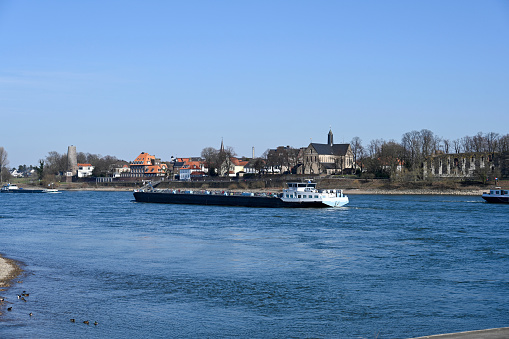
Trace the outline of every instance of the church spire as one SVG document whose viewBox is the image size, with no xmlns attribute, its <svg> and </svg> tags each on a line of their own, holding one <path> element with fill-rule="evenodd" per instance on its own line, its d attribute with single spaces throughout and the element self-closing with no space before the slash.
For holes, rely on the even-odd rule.
<svg viewBox="0 0 509 339">
<path fill-rule="evenodd" d="M 222 153 L 224 153 L 224 148 L 223 139 L 222 137 L 220 151 Z"/>
<path fill-rule="evenodd" d="M 331 128 L 328 134 L 328 145 L 333 146 L 333 134 Z"/>
</svg>

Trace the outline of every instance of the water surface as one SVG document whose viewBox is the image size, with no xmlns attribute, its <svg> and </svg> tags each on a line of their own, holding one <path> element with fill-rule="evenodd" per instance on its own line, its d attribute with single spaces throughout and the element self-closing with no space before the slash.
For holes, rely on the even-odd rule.
<svg viewBox="0 0 509 339">
<path fill-rule="evenodd" d="M 32 338 L 117 337 L 234 337 L 405 338 L 433 334 L 509 326 L 509 206 L 485 204 L 480 197 L 450 196 L 351 196 L 350 205 L 337 209 L 274 209 L 206 206 L 185 206 L 135 203 L 130 192 L 64 192 L 60 194 L 0 194 L 0 251 L 7 256 L 25 263 L 27 275 L 4 295 L 14 307 L 0 319 L 0 337 Z M 25 290 L 30 293 L 27 302 L 18 301 L 15 296 Z"/>
</svg>

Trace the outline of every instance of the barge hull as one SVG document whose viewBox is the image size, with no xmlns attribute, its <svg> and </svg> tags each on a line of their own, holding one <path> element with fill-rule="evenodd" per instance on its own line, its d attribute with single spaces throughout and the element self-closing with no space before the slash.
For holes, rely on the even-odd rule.
<svg viewBox="0 0 509 339">
<path fill-rule="evenodd" d="M 210 194 L 185 194 L 158 192 L 134 192 L 134 197 L 137 202 L 157 203 L 176 204 L 207 205 L 226 206 L 249 207 L 278 208 L 323 208 L 330 207 L 320 202 L 285 202 L 278 198 L 274 197 L 246 196 L 214 195 Z"/>
</svg>

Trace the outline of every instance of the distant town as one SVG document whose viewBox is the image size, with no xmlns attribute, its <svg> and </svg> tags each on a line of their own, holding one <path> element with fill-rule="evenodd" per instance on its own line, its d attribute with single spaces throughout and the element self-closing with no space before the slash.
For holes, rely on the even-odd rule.
<svg viewBox="0 0 509 339">
<path fill-rule="evenodd" d="M 233 147 L 225 146 L 221 139 L 219 148 L 207 147 L 202 150 L 200 157 L 172 157 L 164 161 L 155 154 L 143 151 L 130 161 L 120 160 L 113 156 L 101 156 L 93 154 L 78 152 L 77 146 L 68 146 L 67 153 L 61 154 L 55 151 L 49 152 L 45 159 L 41 159 L 38 165 L 8 167 L 8 152 L 0 146 L 1 181 L 6 183 L 13 178 L 30 178 L 34 180 L 67 182 L 86 181 L 105 182 L 151 180 L 171 180 L 188 181 L 218 178 L 248 178 L 286 174 L 312 176 L 344 176 L 364 178 L 385 178 L 393 180 L 410 181 L 429 180 L 435 178 L 468 178 L 485 183 L 490 180 L 509 177 L 509 134 L 502 136 L 496 133 L 482 133 L 451 141 L 439 137 L 429 130 L 413 131 L 404 134 L 401 141 L 372 140 L 366 147 L 357 136 L 349 143 L 334 144 L 334 135 L 331 128 L 323 137 L 323 143 L 310 143 L 307 147 L 294 148 L 290 146 L 281 146 L 266 150 L 261 157 L 254 157 L 254 149 L 251 157 L 238 157 L 235 153 Z"/>
</svg>

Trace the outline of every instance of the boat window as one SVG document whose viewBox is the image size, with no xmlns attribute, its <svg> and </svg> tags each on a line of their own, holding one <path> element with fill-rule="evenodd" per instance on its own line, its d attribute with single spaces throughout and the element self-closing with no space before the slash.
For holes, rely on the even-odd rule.
<svg viewBox="0 0 509 339">
<path fill-rule="evenodd" d="M 298 198 L 301 198 L 301 195 L 298 195 Z"/>
<path fill-rule="evenodd" d="M 313 196 L 316 198 L 318 198 L 318 195 Z"/>
<path fill-rule="evenodd" d="M 298 187 L 306 187 L 306 184 L 298 184 Z"/>
</svg>

